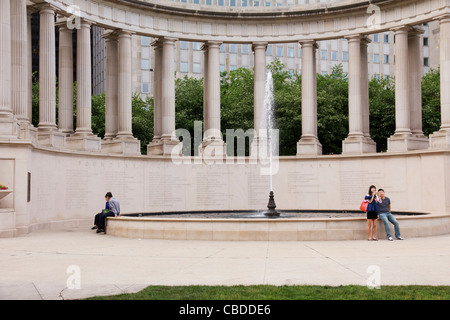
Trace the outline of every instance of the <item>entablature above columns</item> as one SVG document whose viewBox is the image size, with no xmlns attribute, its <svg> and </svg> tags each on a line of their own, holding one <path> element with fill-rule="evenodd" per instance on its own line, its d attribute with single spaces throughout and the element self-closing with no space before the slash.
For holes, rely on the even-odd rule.
<svg viewBox="0 0 450 320">
<path fill-rule="evenodd" d="M 272 43 L 286 43 L 314 39 L 318 41 L 345 37 L 354 34 L 367 34 L 387 31 L 406 25 L 416 25 L 442 17 L 450 15 L 450 0 L 426 0 L 408 1 L 404 0 L 388 1 L 337 1 L 335 5 L 313 7 L 300 5 L 282 9 L 273 8 L 269 10 L 252 8 L 226 11 L 214 10 L 196 10 L 193 6 L 182 7 L 170 5 L 162 6 L 160 1 L 124 1 L 101 0 L 91 1 L 78 1 L 78 14 L 99 26 L 108 29 L 120 29 L 129 30 L 139 35 L 144 35 L 157 38 L 162 37 L 172 37 L 182 40 L 203 42 L 216 40 L 226 43 L 251 43 L 259 41 L 266 41 Z M 73 16 L 73 0 L 41 0 L 36 2 L 46 2 L 54 7 L 60 15 Z"/>
</svg>

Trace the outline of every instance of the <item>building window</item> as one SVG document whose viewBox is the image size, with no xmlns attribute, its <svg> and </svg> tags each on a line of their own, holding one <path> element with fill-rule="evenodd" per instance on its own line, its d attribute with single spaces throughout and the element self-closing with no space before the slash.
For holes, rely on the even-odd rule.
<svg viewBox="0 0 450 320">
<path fill-rule="evenodd" d="M 188 42 L 186 41 L 180 41 L 180 48 L 183 49 L 188 49 Z"/>
<path fill-rule="evenodd" d="M 218 5 L 220 6 L 224 6 L 224 0 L 218 0 Z"/>
<path fill-rule="evenodd" d="M 344 61 L 348 61 L 348 52 L 347 51 L 343 51 L 342 54 L 342 60 Z"/>
<path fill-rule="evenodd" d="M 206 2 L 206 5 L 211 5 L 212 4 L 212 0 L 206 0 L 205 4 Z"/>
<path fill-rule="evenodd" d="M 198 74 L 202 72 L 201 71 L 200 63 L 194 63 L 193 66 L 193 72 Z"/>
<path fill-rule="evenodd" d="M 148 37 L 142 36 L 141 39 L 141 45 L 144 46 L 150 46 L 150 38 Z"/>
<path fill-rule="evenodd" d="M 379 63 L 380 62 L 379 58 L 379 54 L 374 54 L 373 58 L 373 62 L 375 63 Z"/>
<path fill-rule="evenodd" d="M 193 42 L 193 50 L 201 50 L 201 43 L 199 42 Z"/>
<path fill-rule="evenodd" d="M 193 4 L 194 3 L 195 4 L 199 4 L 200 2 L 200 0 L 194 0 Z"/>
<path fill-rule="evenodd" d="M 332 51 L 331 56 L 332 61 L 337 61 L 338 59 L 338 51 Z"/>
<path fill-rule="evenodd" d="M 253 4 L 254 7 L 259 7 L 259 1 L 257 1 L 255 0 Z"/>
<path fill-rule="evenodd" d="M 142 83 L 142 93 L 149 93 L 149 83 Z"/>
<path fill-rule="evenodd" d="M 379 34 L 373 34 L 373 42 L 374 42 L 378 43 L 379 41 Z"/>
<path fill-rule="evenodd" d="M 226 71 L 225 66 L 224 64 L 220 64 L 220 72 L 222 72 Z"/>
<path fill-rule="evenodd" d="M 186 62 L 181 62 L 180 67 L 180 72 L 185 73 L 189 72 L 188 71 L 188 63 Z"/>
<path fill-rule="evenodd" d="M 141 62 L 141 69 L 145 70 L 149 70 L 150 68 L 150 61 L 147 59 L 142 59 Z"/>
<path fill-rule="evenodd" d="M 389 34 L 384 34 L 384 43 L 389 43 Z"/>
<path fill-rule="evenodd" d="M 247 7 L 248 5 L 248 0 L 242 0 L 241 5 L 243 7 Z"/>
<path fill-rule="evenodd" d="M 327 60 L 327 50 L 321 50 L 321 60 Z"/>
<path fill-rule="evenodd" d="M 236 5 L 236 0 L 230 0 L 230 5 L 231 7 L 235 7 Z"/>
<path fill-rule="evenodd" d="M 424 60 L 424 66 L 429 67 L 429 58 L 425 57 Z"/>
<path fill-rule="evenodd" d="M 384 62 L 385 64 L 389 64 L 389 55 L 384 55 Z"/>
<path fill-rule="evenodd" d="M 276 56 L 278 57 L 282 57 L 283 55 L 283 47 L 281 46 L 277 46 L 276 49 Z"/>
<path fill-rule="evenodd" d="M 250 51 L 248 51 L 248 46 L 247 44 L 243 44 L 241 48 L 241 52 L 244 54 L 246 54 Z"/>
<path fill-rule="evenodd" d="M 429 46 L 429 38 L 428 37 L 424 37 L 423 40 L 423 45 L 425 46 Z"/>
<path fill-rule="evenodd" d="M 230 71 L 236 70 L 237 68 L 237 66 L 235 65 L 230 65 Z"/>
<path fill-rule="evenodd" d="M 302 48 L 299 48 L 299 58 L 302 58 Z"/>
<path fill-rule="evenodd" d="M 225 48 L 224 44 L 221 44 L 220 47 L 220 52 L 225 52 Z"/>
<path fill-rule="evenodd" d="M 272 56 L 272 45 L 268 45 L 266 51 L 266 56 Z"/>
<path fill-rule="evenodd" d="M 288 57 L 294 57 L 294 48 L 288 47 Z"/>
<path fill-rule="evenodd" d="M 235 53 L 237 52 L 236 45 L 237 44 L 229 44 L 229 52 L 231 53 Z"/>
</svg>

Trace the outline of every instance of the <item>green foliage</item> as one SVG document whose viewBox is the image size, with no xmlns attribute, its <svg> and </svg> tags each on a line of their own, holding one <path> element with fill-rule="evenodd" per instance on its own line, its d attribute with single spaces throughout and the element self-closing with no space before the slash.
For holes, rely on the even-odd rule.
<svg viewBox="0 0 450 320">
<path fill-rule="evenodd" d="M 377 143 L 377 152 L 386 151 L 387 149 L 387 138 L 394 134 L 395 130 L 395 86 L 394 79 L 389 77 L 385 79 L 373 77 L 369 83 L 369 98 L 370 120 L 370 130 L 371 138 Z"/>
<path fill-rule="evenodd" d="M 423 128 L 424 134 L 428 136 L 430 134 L 440 129 L 441 122 L 440 109 L 440 66 L 436 69 L 432 69 L 423 77 L 422 82 L 422 99 L 423 121 Z"/>
<path fill-rule="evenodd" d="M 318 132 L 318 138 L 321 143 L 324 154 L 339 154 L 342 150 L 342 141 L 348 136 L 348 80 L 347 76 L 343 71 L 342 65 L 337 65 L 333 67 L 331 74 L 323 75 L 317 74 L 317 94 Z"/>
<path fill-rule="evenodd" d="M 147 149 L 147 145 L 152 141 L 154 133 L 154 125 L 153 127 L 154 119 L 154 102 L 153 98 L 146 98 L 144 101 L 139 94 L 135 93 L 132 98 L 132 128 L 133 136 L 139 140 L 141 144 L 141 153 L 146 155 Z"/>
</svg>

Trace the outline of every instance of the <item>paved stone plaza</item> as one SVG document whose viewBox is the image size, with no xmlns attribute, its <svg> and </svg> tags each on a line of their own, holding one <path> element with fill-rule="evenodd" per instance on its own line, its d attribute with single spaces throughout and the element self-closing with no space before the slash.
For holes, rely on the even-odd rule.
<svg viewBox="0 0 450 320">
<path fill-rule="evenodd" d="M 448 269 L 450 262 L 450 235 L 409 239 L 391 242 L 381 238 L 378 242 L 364 240 L 346 241 L 265 242 L 179 241 L 116 238 L 108 235 L 99 235 L 85 227 L 68 229 L 61 231 L 42 230 L 23 236 L 0 240 L 0 299 L 77 299 L 100 295 L 111 295 L 138 291 L 150 285 L 247 285 L 260 284 L 283 285 L 366 285 L 371 273 L 367 272 L 369 266 L 379 266 L 381 273 L 381 291 L 384 285 L 450 285 Z M 71 265 L 80 270 L 80 289 L 68 289 L 67 284 L 71 285 L 70 277 L 74 274 Z"/>
</svg>

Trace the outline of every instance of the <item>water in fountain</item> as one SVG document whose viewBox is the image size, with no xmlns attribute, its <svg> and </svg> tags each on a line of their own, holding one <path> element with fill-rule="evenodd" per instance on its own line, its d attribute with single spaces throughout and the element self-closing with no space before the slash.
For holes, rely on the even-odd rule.
<svg viewBox="0 0 450 320">
<path fill-rule="evenodd" d="M 273 186 L 273 166 L 274 156 L 278 155 L 278 141 L 274 139 L 275 119 L 274 104 L 273 85 L 273 81 L 272 72 L 269 70 L 267 73 L 265 89 L 264 110 L 263 117 L 263 121 L 265 122 L 263 127 L 267 128 L 267 136 L 269 163 L 270 169 L 269 173 L 270 185 L 270 190 L 268 208 L 269 210 L 264 212 L 265 216 L 275 217 L 281 214 L 275 210 L 276 207 L 274 199 Z"/>
</svg>

